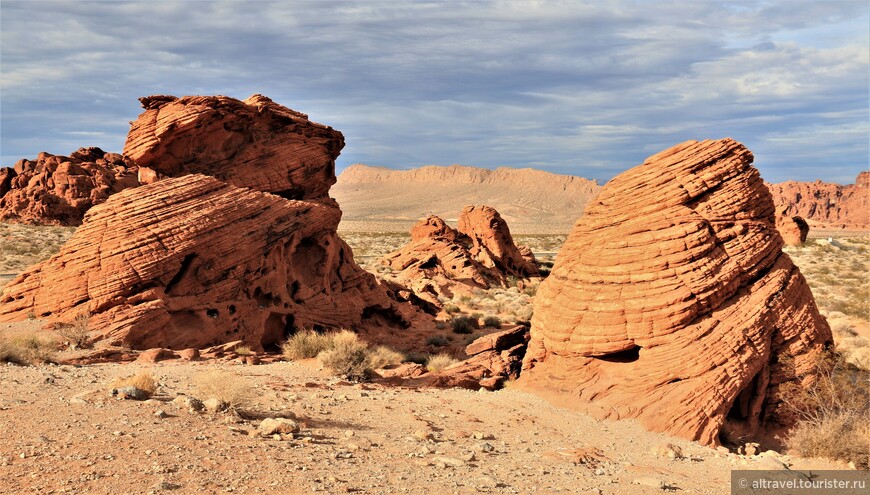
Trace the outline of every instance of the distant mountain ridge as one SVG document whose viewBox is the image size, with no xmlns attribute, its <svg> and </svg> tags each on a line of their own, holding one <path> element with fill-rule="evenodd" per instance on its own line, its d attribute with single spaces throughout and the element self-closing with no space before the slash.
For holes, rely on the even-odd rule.
<svg viewBox="0 0 870 495">
<path fill-rule="evenodd" d="M 596 181 L 574 176 L 557 174 L 529 168 L 517 169 L 504 167 L 492 170 L 460 165 L 442 166 L 428 166 L 407 170 L 397 170 L 354 163 L 343 171 L 331 192 L 341 206 L 345 220 L 364 221 L 411 222 L 433 213 L 447 220 L 455 219 L 465 205 L 486 204 L 497 209 L 510 226 L 525 224 L 543 224 L 567 231 L 582 213 L 587 202 L 598 194 L 601 187 Z"/>
<path fill-rule="evenodd" d="M 441 166 L 431 165 L 408 170 L 398 170 L 355 163 L 344 170 L 331 190 L 344 213 L 343 220 L 349 222 L 378 222 L 397 225 L 395 230 L 404 231 L 417 219 L 433 214 L 453 221 L 465 205 L 484 204 L 497 208 L 514 233 L 559 232 L 567 233 L 583 212 L 587 203 L 596 197 L 602 186 L 595 181 L 576 176 L 559 174 L 528 168 L 517 169 L 504 167 L 493 170 L 461 165 Z M 790 181 L 767 185 L 777 206 L 785 209 L 787 214 L 803 216 L 813 228 L 827 228 L 870 229 L 868 198 L 868 183 L 870 172 L 862 172 L 856 179 L 856 184 L 843 185 L 818 181 L 812 182 Z"/>
</svg>

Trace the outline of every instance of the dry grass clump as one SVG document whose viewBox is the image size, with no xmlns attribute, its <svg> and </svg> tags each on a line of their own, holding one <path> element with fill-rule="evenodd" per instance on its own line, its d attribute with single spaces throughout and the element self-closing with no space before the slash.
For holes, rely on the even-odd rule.
<svg viewBox="0 0 870 495">
<path fill-rule="evenodd" d="M 234 352 L 239 356 L 248 356 L 253 355 L 255 354 L 251 348 L 250 346 L 241 346 L 236 348 L 235 347 Z"/>
<path fill-rule="evenodd" d="M 252 387 L 248 381 L 242 377 L 231 373 L 216 371 L 209 371 L 195 376 L 194 383 L 201 400 L 216 399 L 223 405 L 223 409 L 238 411 L 249 407 L 254 397 L 254 393 Z"/>
<path fill-rule="evenodd" d="M 55 330 L 58 334 L 70 347 L 74 349 L 78 348 L 82 349 L 88 347 L 90 343 L 89 334 L 90 331 L 88 322 L 90 318 L 89 312 L 78 316 L 74 319 L 72 323 L 59 325 Z"/>
<path fill-rule="evenodd" d="M 370 351 L 369 358 L 371 368 L 377 369 L 400 364 L 405 361 L 405 356 L 401 353 L 384 346 L 379 346 Z"/>
<path fill-rule="evenodd" d="M 451 327 L 454 333 L 463 334 L 471 334 L 479 325 L 478 320 L 469 316 L 456 316 L 451 319 Z"/>
<path fill-rule="evenodd" d="M 346 379 L 360 381 L 370 379 L 373 368 L 371 363 L 369 347 L 353 332 L 346 329 L 332 335 L 332 347 L 320 353 L 318 357 L 323 365 L 335 374 Z"/>
<path fill-rule="evenodd" d="M 333 341 L 331 335 L 321 334 L 311 330 L 304 330 L 293 334 L 281 347 L 283 356 L 289 360 L 308 359 L 317 357 L 322 352 L 331 348 Z"/>
<path fill-rule="evenodd" d="M 867 469 L 870 454 L 870 373 L 850 365 L 838 354 L 831 352 L 821 358 L 814 369 L 812 386 L 805 388 L 793 383 L 783 385 L 780 396 L 785 406 L 797 415 L 798 421 L 786 440 L 787 446 L 805 457 L 821 457 L 852 462 L 861 469 Z"/>
<path fill-rule="evenodd" d="M 135 375 L 126 377 L 118 377 L 111 382 L 110 387 L 114 389 L 126 387 L 132 387 L 141 390 L 148 397 L 153 396 L 157 389 L 157 382 L 151 374 L 147 372 L 142 372 Z"/>
<path fill-rule="evenodd" d="M 33 364 L 34 365 L 55 362 L 55 353 L 59 345 L 56 340 L 39 336 L 35 334 L 28 334 L 20 336 L 9 338 L 0 337 L 0 362 L 9 362 L 21 365 Z"/>
<path fill-rule="evenodd" d="M 456 364 L 461 362 L 448 354 L 443 353 L 439 353 L 429 358 L 426 365 L 427 370 L 434 372 L 442 370 Z"/>
<path fill-rule="evenodd" d="M 496 316 L 489 315 L 484 318 L 483 322 L 485 327 L 494 328 L 501 328 L 501 320 Z"/>
</svg>

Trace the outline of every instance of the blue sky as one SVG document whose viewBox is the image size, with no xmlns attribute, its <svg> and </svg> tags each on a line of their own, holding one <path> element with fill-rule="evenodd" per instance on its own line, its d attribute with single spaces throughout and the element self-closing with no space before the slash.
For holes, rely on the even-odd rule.
<svg viewBox="0 0 870 495">
<path fill-rule="evenodd" d="M 131 121 L 141 112 L 137 97 L 152 94 L 224 94 L 242 99 L 257 92 L 344 132 L 347 144 L 338 163 L 339 170 L 353 162 L 406 169 L 424 164 L 532 167 L 605 181 L 654 153 L 686 139 L 733 137 L 753 150 L 757 165 L 767 181 L 819 179 L 849 184 L 868 165 L 870 137 L 870 3 L 863 1 L 615 1 L 273 2 L 115 2 L 1 1 L 0 6 L 0 155 L 4 167 L 43 150 L 62 155 L 86 145 L 120 152 Z"/>
</svg>

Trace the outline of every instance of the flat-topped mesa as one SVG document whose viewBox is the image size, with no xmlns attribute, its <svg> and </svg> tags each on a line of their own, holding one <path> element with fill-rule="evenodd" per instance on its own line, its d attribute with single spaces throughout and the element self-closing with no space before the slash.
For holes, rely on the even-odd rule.
<svg viewBox="0 0 870 495">
<path fill-rule="evenodd" d="M 636 418 L 650 430 L 667 432 L 712 446 L 722 437 L 752 436 L 791 421 L 779 405 L 778 390 L 784 382 L 808 383 L 808 374 L 824 349 L 832 344 L 831 328 L 819 313 L 804 277 L 781 248 L 784 243 L 774 224 L 774 204 L 745 146 L 730 139 L 689 141 L 652 156 L 642 164 L 615 177 L 589 205 L 559 253 L 551 274 L 537 290 L 529 346 L 518 385 L 603 417 Z"/>
<path fill-rule="evenodd" d="M 209 175 L 229 184 L 277 194 L 288 199 L 329 201 L 329 189 L 335 182 L 335 161 L 344 145 L 343 135 L 333 128 L 310 121 L 306 115 L 277 104 L 267 97 L 256 94 L 245 100 L 239 100 L 225 96 L 187 96 L 180 98 L 162 95 L 139 98 L 145 110 L 132 125 L 124 147 L 124 154 L 141 167 L 152 171 L 159 177 L 175 177 L 191 173 Z"/>
<path fill-rule="evenodd" d="M 71 322 L 78 314 L 90 313 L 91 339 L 142 349 L 156 347 L 175 348 L 200 347 L 240 340 L 257 349 L 277 343 L 301 328 L 345 328 L 366 329 L 366 325 L 406 327 L 414 311 L 409 305 L 396 302 L 386 288 L 354 263 L 350 249 L 336 234 L 341 210 L 318 202 L 287 200 L 278 196 L 228 185 L 208 176 L 188 175 L 122 191 L 89 211 L 81 227 L 54 257 L 25 271 L 6 287 L 0 302 L 0 321 L 24 320 L 29 315 Z"/>
<path fill-rule="evenodd" d="M 420 221 L 411 228 L 412 241 L 398 250 L 385 256 L 381 262 L 398 272 L 398 278 L 411 286 L 421 295 L 429 294 L 430 298 L 440 295 L 452 295 L 452 289 L 464 286 L 468 289 L 508 285 L 512 279 L 525 279 L 539 275 L 537 264 L 528 249 L 522 250 L 515 245 L 507 225 L 496 210 L 488 206 L 466 206 L 460 214 L 457 230 L 450 227 L 439 217 L 431 216 Z"/>
<path fill-rule="evenodd" d="M 44 152 L 39 154 L 35 161 L 24 159 L 18 161 L 14 166 L 0 169 L 0 221 L 48 225 L 79 225 L 86 211 L 92 206 L 103 202 L 111 195 L 125 188 L 138 186 L 137 169 L 133 163 L 116 153 L 107 153 L 99 148 L 80 148 L 68 156 L 54 155 Z"/>
</svg>

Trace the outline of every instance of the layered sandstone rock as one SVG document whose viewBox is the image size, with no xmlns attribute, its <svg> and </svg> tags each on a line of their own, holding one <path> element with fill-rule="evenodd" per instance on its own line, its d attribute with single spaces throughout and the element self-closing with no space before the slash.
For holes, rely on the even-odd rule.
<svg viewBox="0 0 870 495">
<path fill-rule="evenodd" d="M 137 169 L 132 162 L 115 153 L 107 153 L 98 148 L 82 148 L 66 156 L 40 153 L 35 161 L 24 159 L 18 161 L 14 167 L 0 169 L 0 220 L 32 224 L 55 225 L 79 225 L 85 213 L 91 206 L 104 202 L 110 195 L 126 188 L 138 186 Z"/>
<path fill-rule="evenodd" d="M 89 211 L 82 225 L 57 255 L 19 275 L 4 291 L 0 304 L 0 319 L 5 321 L 25 319 L 29 313 L 66 322 L 83 313 L 91 313 L 92 339 L 142 349 L 159 347 L 181 349 L 241 340 L 257 349 L 274 344 L 299 328 L 360 328 L 367 324 L 408 326 L 408 306 L 400 306 L 374 277 L 357 266 L 347 245 L 335 233 L 342 212 L 334 206 L 317 202 L 289 200 L 274 195 L 233 186 L 203 175 L 186 175 L 123 191 Z"/>
<path fill-rule="evenodd" d="M 782 208 L 786 216 L 799 216 L 806 220 L 812 228 L 841 228 L 865 230 L 870 229 L 870 181 L 870 172 L 865 171 L 858 175 L 854 184 L 843 185 L 819 181 L 811 182 L 802 182 L 790 181 L 767 185 L 778 208 Z"/>
<path fill-rule="evenodd" d="M 778 208 L 775 221 L 776 227 L 783 239 L 785 245 L 793 246 L 797 246 L 801 245 L 805 242 L 810 229 L 806 221 L 802 218 L 798 216 L 792 216 L 786 213 L 785 208 Z"/>
<path fill-rule="evenodd" d="M 636 418 L 651 430 L 666 432 L 708 444 L 717 444 L 721 433 L 735 436 L 752 435 L 783 420 L 776 393 L 783 383 L 801 379 L 809 372 L 819 353 L 832 342 L 830 327 L 818 312 L 807 282 L 782 249 L 783 242 L 774 225 L 774 204 L 746 148 L 731 139 L 712 141 L 688 141 L 648 158 L 644 163 L 614 178 L 587 208 L 558 255 L 553 271 L 537 291 L 529 347 L 519 385 L 607 418 Z"/>
<path fill-rule="evenodd" d="M 140 99 L 145 110 L 132 125 L 124 147 L 124 154 L 141 167 L 160 177 L 176 177 L 191 173 L 210 175 L 231 185 L 275 193 L 289 199 L 328 200 L 329 187 L 336 182 L 334 170 L 335 161 L 344 145 L 343 135 L 330 127 L 310 121 L 306 115 L 280 105 L 261 95 L 254 95 L 243 101 L 224 96 L 187 96 L 179 99 L 173 96 L 156 95 Z"/>
<path fill-rule="evenodd" d="M 411 230 L 412 239 L 410 243 L 383 258 L 381 262 L 396 271 L 399 280 L 407 283 L 421 295 L 427 294 L 432 298 L 442 295 L 450 296 L 456 286 L 487 288 L 494 286 L 507 286 L 512 278 L 521 279 L 538 276 L 539 272 L 533 256 L 527 248 L 524 252 L 514 244 L 508 226 L 495 209 L 487 206 L 466 206 L 460 215 L 457 229 L 453 229 L 439 217 L 431 216 L 418 222 Z"/>
</svg>

